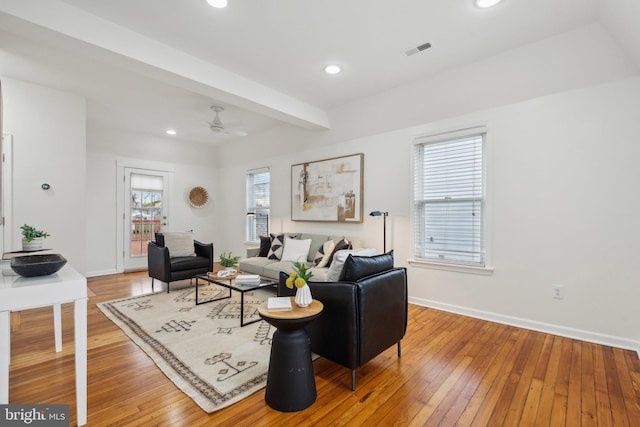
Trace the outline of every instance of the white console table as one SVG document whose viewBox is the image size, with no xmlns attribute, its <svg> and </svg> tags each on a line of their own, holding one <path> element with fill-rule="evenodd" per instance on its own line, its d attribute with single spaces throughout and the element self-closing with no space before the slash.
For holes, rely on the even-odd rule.
<svg viewBox="0 0 640 427">
<path fill-rule="evenodd" d="M 69 265 L 65 265 L 59 272 L 46 276 L 25 278 L 20 276 L 0 274 L 0 404 L 9 404 L 9 398 L 10 335 L 11 331 L 10 320 L 10 312 L 53 305 L 55 338 L 55 347 L 58 352 L 62 350 L 61 329 L 61 303 L 74 302 L 75 377 L 76 382 L 77 421 L 79 426 L 87 424 L 87 285 L 86 278 L 80 274 Z"/>
</svg>

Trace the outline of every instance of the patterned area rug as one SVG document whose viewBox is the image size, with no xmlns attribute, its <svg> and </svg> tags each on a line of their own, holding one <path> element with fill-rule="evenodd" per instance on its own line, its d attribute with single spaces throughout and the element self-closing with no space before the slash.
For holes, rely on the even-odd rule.
<svg viewBox="0 0 640 427">
<path fill-rule="evenodd" d="M 192 398 L 203 410 L 210 413 L 230 405 L 265 387 L 274 328 L 263 320 L 240 328 L 240 293 L 233 291 L 232 297 L 201 305 L 195 306 L 195 287 L 173 290 L 168 294 L 164 292 L 102 303 L 97 306 L 132 339 L 182 391 Z M 256 308 L 270 296 L 274 296 L 275 290 L 264 289 L 245 293 L 244 321 L 248 322 L 260 318 Z M 214 285 L 199 287 L 199 299 L 204 300 L 228 295 L 230 290 Z"/>
</svg>

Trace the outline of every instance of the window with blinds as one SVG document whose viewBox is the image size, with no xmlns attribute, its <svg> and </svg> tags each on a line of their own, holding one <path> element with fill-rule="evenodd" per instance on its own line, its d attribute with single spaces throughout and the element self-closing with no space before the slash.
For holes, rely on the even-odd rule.
<svg viewBox="0 0 640 427">
<path fill-rule="evenodd" d="M 485 266 L 484 214 L 485 193 L 484 184 L 484 151 L 486 131 L 482 127 L 461 131 L 416 139 L 414 190 L 414 226 L 415 258 L 429 261 L 480 266 Z"/>
<path fill-rule="evenodd" d="M 247 210 L 246 237 L 247 241 L 252 242 L 259 241 L 259 236 L 264 235 L 268 235 L 269 231 L 270 195 L 270 172 L 268 168 L 264 168 L 247 172 Z"/>
</svg>

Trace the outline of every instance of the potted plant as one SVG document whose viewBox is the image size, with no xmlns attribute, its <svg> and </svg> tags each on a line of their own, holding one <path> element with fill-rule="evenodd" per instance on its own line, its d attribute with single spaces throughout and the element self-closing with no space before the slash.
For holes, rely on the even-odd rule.
<svg viewBox="0 0 640 427">
<path fill-rule="evenodd" d="M 37 230 L 35 227 L 25 224 L 19 228 L 22 230 L 22 243 L 23 251 L 31 251 L 39 249 L 42 249 L 43 243 L 43 239 L 51 235 L 46 232 L 41 230 Z"/>
<path fill-rule="evenodd" d="M 222 252 L 219 257 L 220 263 L 226 269 L 233 269 L 233 268 L 238 262 L 240 258 L 240 256 L 233 256 L 231 251 L 227 256 L 226 252 Z"/>
<path fill-rule="evenodd" d="M 285 284 L 289 289 L 297 288 L 295 298 L 296 304 L 301 307 L 306 307 L 310 305 L 312 301 L 312 297 L 308 283 L 313 274 L 308 266 L 305 264 L 297 262 L 293 262 L 294 270 L 286 280 Z"/>
</svg>

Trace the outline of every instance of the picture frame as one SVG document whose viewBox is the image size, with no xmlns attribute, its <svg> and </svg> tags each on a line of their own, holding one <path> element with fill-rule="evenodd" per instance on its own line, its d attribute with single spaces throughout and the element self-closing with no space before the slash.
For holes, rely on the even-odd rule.
<svg viewBox="0 0 640 427">
<path fill-rule="evenodd" d="M 364 153 L 350 155 L 309 162 L 291 165 L 291 221 L 299 221 L 358 223 L 363 223 L 363 185 Z"/>
</svg>

